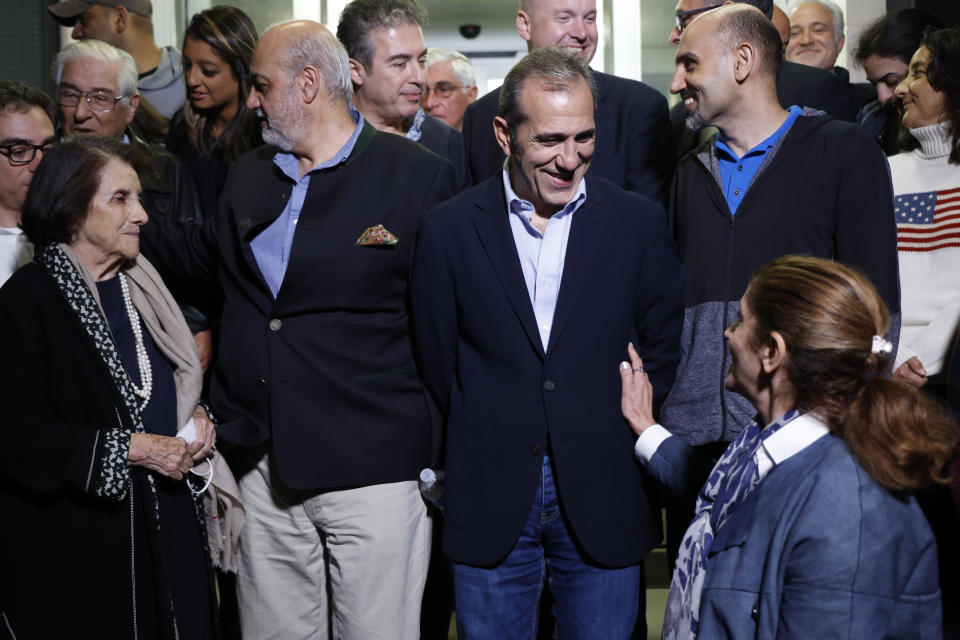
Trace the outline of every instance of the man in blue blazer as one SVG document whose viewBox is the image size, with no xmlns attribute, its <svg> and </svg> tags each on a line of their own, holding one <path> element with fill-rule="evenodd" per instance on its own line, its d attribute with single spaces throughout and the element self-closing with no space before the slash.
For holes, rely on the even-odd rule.
<svg viewBox="0 0 960 640">
<path fill-rule="evenodd" d="M 595 153 L 595 89 L 586 62 L 555 49 L 537 49 L 515 66 L 505 80 L 496 126 L 498 142 L 509 159 L 500 173 L 427 213 L 415 254 L 411 286 L 414 335 L 421 375 L 446 417 L 447 500 L 443 548 L 453 562 L 459 638 L 535 638 L 540 595 L 546 579 L 555 602 L 558 635 L 628 638 L 641 611 L 642 559 L 659 540 L 658 511 L 647 496 L 645 477 L 629 453 L 634 439 L 620 414 L 618 365 L 629 341 L 638 346 L 659 396 L 669 391 L 678 360 L 684 276 L 660 206 L 598 177 L 584 177 Z"/>
<path fill-rule="evenodd" d="M 670 182 L 676 164 L 666 99 L 657 91 L 644 83 L 594 71 L 598 99 L 596 123 L 597 152 L 591 166 L 590 175 L 600 176 L 622 188 L 642 194 L 663 205 L 667 202 Z M 557 46 L 588 63 L 593 59 L 597 45 L 596 0 L 521 0 L 516 23 L 517 32 L 525 40 L 530 51 L 540 47 Z M 500 89 L 496 89 L 467 107 L 462 128 L 470 175 L 473 185 L 499 173 L 505 156 L 495 138 L 491 123 L 496 115 Z"/>
</svg>

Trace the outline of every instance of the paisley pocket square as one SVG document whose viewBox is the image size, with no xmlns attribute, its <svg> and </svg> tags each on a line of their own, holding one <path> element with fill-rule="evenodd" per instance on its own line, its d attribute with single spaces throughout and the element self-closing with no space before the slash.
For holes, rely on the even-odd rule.
<svg viewBox="0 0 960 640">
<path fill-rule="evenodd" d="M 377 225 L 367 228 L 355 243 L 360 246 L 386 247 L 398 245 L 399 239 L 387 230 L 381 223 Z"/>
</svg>

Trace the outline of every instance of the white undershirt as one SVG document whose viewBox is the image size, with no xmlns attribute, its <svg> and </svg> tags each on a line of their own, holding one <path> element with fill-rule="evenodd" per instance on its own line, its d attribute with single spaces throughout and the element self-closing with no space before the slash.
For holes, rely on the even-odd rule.
<svg viewBox="0 0 960 640">
<path fill-rule="evenodd" d="M 10 228 L 0 227 L 0 287 L 19 268 L 33 259 L 33 246 L 19 228 Z"/>
</svg>

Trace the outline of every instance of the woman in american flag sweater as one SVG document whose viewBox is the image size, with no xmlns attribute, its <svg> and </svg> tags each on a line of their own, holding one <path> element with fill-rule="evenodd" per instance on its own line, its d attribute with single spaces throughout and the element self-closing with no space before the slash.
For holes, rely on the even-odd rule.
<svg viewBox="0 0 960 640">
<path fill-rule="evenodd" d="M 909 74 L 896 89 L 896 95 L 903 107 L 902 123 L 920 144 L 919 148 L 890 158 L 897 222 L 901 291 L 902 326 L 894 378 L 939 394 L 943 387 L 949 350 L 960 323 L 960 29 L 954 27 L 926 32 L 919 48 L 910 61 Z"/>
</svg>

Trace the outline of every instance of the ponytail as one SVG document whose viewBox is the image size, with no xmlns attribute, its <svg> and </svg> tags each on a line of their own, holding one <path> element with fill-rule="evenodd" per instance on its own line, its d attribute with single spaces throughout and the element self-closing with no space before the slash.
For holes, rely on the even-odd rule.
<svg viewBox="0 0 960 640">
<path fill-rule="evenodd" d="M 930 484 L 947 482 L 946 467 L 958 438 L 958 427 L 943 407 L 921 390 L 883 378 L 881 373 L 889 369 L 889 355 L 874 351 L 875 336 L 883 336 L 889 324 L 889 315 L 871 282 L 857 270 L 829 260 L 800 256 L 783 256 L 756 271 L 743 297 L 756 321 L 752 342 L 758 346 L 775 331 L 783 336 L 789 356 L 785 367 L 799 407 L 820 416 L 834 433 L 841 436 L 858 462 L 878 483 L 892 491 L 911 491 Z"/>
<path fill-rule="evenodd" d="M 840 424 L 830 426 L 842 436 L 848 448 L 860 464 L 879 484 L 892 491 L 913 491 L 933 483 L 948 484 L 950 480 L 947 464 L 951 457 L 958 435 L 958 426 L 941 405 L 924 392 L 914 387 L 877 376 L 872 378 L 854 395 Z"/>
</svg>

